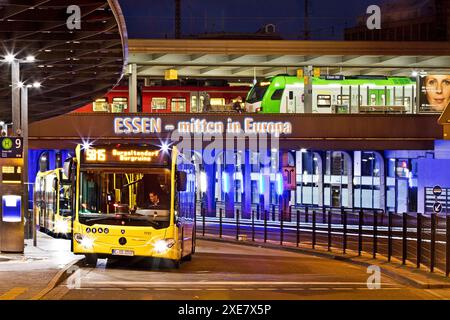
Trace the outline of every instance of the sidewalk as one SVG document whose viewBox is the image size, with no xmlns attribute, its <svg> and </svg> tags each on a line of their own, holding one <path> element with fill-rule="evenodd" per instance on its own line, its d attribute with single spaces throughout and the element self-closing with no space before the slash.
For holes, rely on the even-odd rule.
<svg viewBox="0 0 450 320">
<path fill-rule="evenodd" d="M 334 247 L 330 253 L 325 246 L 316 245 L 316 250 L 304 244 L 297 247 L 293 244 L 287 244 L 283 246 L 276 242 L 269 242 L 265 243 L 261 241 L 251 242 L 253 241 L 238 241 L 231 237 L 224 237 L 220 239 L 217 237 L 208 236 L 207 233 L 204 237 L 198 236 L 199 239 L 215 241 L 224 241 L 243 245 L 263 247 L 274 249 L 285 250 L 318 256 L 326 258 L 335 259 L 364 266 L 376 266 L 380 267 L 381 273 L 398 281 L 406 285 L 421 289 L 429 289 L 450 288 L 450 277 L 448 278 L 441 272 L 430 273 L 428 268 L 422 266 L 421 269 L 417 269 L 412 263 L 408 262 L 404 266 L 398 259 L 392 258 L 390 263 L 385 256 L 378 254 L 376 259 L 373 259 L 372 255 L 363 251 L 360 257 L 357 252 L 350 250 L 344 255 L 340 249 Z"/>
<path fill-rule="evenodd" d="M 33 240 L 26 240 L 24 254 L 14 254 L 0 253 L 0 300 L 12 300 L 39 299 L 64 276 L 68 268 L 83 258 L 83 256 L 76 256 L 70 252 L 70 241 L 61 239 L 55 239 L 42 233 L 38 232 L 37 247 L 33 247 Z"/>
</svg>

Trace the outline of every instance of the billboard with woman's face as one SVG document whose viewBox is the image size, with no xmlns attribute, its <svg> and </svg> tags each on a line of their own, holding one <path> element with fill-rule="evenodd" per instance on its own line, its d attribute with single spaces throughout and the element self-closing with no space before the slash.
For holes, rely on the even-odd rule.
<svg viewBox="0 0 450 320">
<path fill-rule="evenodd" d="M 420 112 L 435 112 L 442 113 L 449 106 L 450 102 L 450 75 L 429 75 L 420 78 L 421 95 L 420 98 Z"/>
</svg>

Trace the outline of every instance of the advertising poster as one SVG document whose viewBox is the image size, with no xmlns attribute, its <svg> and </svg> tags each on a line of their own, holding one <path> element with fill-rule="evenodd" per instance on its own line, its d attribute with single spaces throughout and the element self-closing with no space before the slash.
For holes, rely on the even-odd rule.
<svg viewBox="0 0 450 320">
<path fill-rule="evenodd" d="M 423 77 L 420 77 L 420 91 L 421 89 L 419 112 L 428 113 L 443 113 L 450 103 L 450 75 L 443 75 L 429 74 Z"/>
</svg>

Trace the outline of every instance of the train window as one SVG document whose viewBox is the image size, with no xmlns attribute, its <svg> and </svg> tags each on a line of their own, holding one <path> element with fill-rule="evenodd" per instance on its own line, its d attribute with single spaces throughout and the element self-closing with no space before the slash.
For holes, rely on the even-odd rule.
<svg viewBox="0 0 450 320">
<path fill-rule="evenodd" d="M 93 104 L 93 111 L 96 112 L 109 112 L 108 100 L 105 98 L 102 98 L 95 100 Z"/>
<path fill-rule="evenodd" d="M 293 100 L 294 99 L 294 95 L 293 91 L 289 91 L 289 100 Z"/>
<path fill-rule="evenodd" d="M 349 103 L 350 96 L 348 95 L 338 95 L 337 98 L 338 105 L 348 105 Z"/>
<path fill-rule="evenodd" d="M 318 95 L 317 98 L 317 107 L 331 107 L 331 95 Z"/>
<path fill-rule="evenodd" d="M 114 98 L 113 98 L 111 106 L 111 112 L 114 113 L 119 113 L 124 112 L 125 108 L 126 110 L 128 106 L 127 105 L 128 99 L 125 97 L 116 97 Z"/>
<path fill-rule="evenodd" d="M 213 106 L 224 106 L 225 104 L 225 98 L 211 98 L 210 100 L 210 104 Z"/>
<path fill-rule="evenodd" d="M 162 98 L 156 97 L 158 98 L 152 98 L 151 105 L 151 109 L 154 110 L 165 110 L 167 106 L 167 100 L 166 98 Z"/>
<path fill-rule="evenodd" d="M 199 109 L 197 103 L 197 96 L 193 95 L 191 97 L 191 112 L 199 112 Z"/>
<path fill-rule="evenodd" d="M 272 94 L 271 99 L 272 100 L 281 100 L 283 93 L 284 89 L 278 89 Z"/>
<path fill-rule="evenodd" d="M 172 99 L 171 100 L 171 111 L 174 112 L 186 112 L 186 99 L 184 98 L 174 98 Z"/>
</svg>

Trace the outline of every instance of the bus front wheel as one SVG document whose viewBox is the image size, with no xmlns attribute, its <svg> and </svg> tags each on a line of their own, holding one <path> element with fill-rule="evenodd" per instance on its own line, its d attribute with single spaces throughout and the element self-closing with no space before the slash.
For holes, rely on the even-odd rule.
<svg viewBox="0 0 450 320">
<path fill-rule="evenodd" d="M 172 260 L 173 267 L 176 269 L 179 269 L 180 267 L 181 261 L 179 260 Z"/>
<path fill-rule="evenodd" d="M 98 259 L 97 255 L 93 254 L 86 254 L 85 257 L 85 264 L 86 266 L 90 266 L 95 268 L 97 264 Z"/>
</svg>

